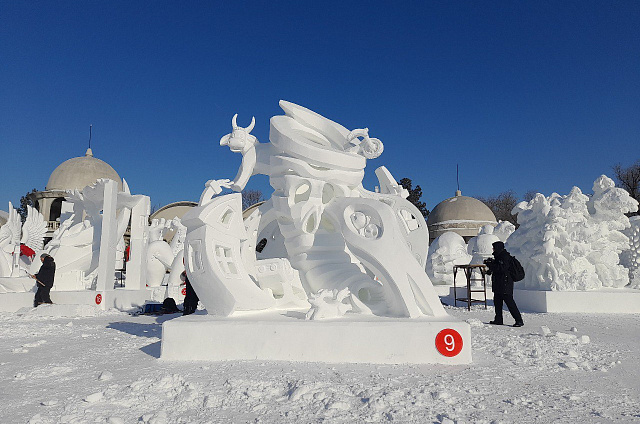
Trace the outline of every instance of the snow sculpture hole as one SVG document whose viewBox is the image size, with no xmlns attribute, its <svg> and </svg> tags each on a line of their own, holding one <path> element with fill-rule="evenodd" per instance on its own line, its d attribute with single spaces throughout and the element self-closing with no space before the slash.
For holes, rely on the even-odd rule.
<svg viewBox="0 0 640 424">
<path fill-rule="evenodd" d="M 325 204 L 329 203 L 335 196 L 335 192 L 333 186 L 330 184 L 326 184 L 323 188 L 322 195 L 322 203 Z"/>
<path fill-rule="evenodd" d="M 361 288 L 358 292 L 358 297 L 361 301 L 365 302 L 369 302 L 371 299 L 370 291 L 369 290 L 365 288 Z"/>
<path fill-rule="evenodd" d="M 311 215 L 308 219 L 305 227 L 305 231 L 308 233 L 312 233 L 315 229 L 316 220 L 314 215 Z"/>
<path fill-rule="evenodd" d="M 311 193 L 311 187 L 309 183 L 305 182 L 297 187 L 295 192 L 294 201 L 295 204 L 302 202 L 308 201 Z"/>
<path fill-rule="evenodd" d="M 233 257 L 231 248 L 225 247 L 226 246 L 217 245 L 215 249 L 216 254 L 215 254 L 217 262 L 220 268 L 224 273 L 229 274 L 236 275 L 238 274 L 238 270 Z"/>
<path fill-rule="evenodd" d="M 368 218 L 364 213 L 360 212 L 354 212 L 351 217 L 352 222 L 355 227 L 358 231 L 362 230 L 367 224 L 368 220 Z"/>
<path fill-rule="evenodd" d="M 228 209 L 221 215 L 220 222 L 226 226 L 227 227 L 229 227 L 231 221 L 233 216 L 233 211 L 232 209 Z"/>
<path fill-rule="evenodd" d="M 188 257 L 189 261 L 189 269 L 193 272 L 201 272 L 203 269 L 202 259 L 201 252 L 201 244 L 200 240 L 193 240 L 189 245 Z"/>
<path fill-rule="evenodd" d="M 399 210 L 399 214 L 403 221 L 406 226 L 406 227 L 409 232 L 417 230 L 419 227 L 418 221 L 414 215 L 410 212 L 407 210 Z"/>
<path fill-rule="evenodd" d="M 372 224 L 367 225 L 364 230 L 364 237 L 368 238 L 369 239 L 374 239 L 379 237 L 380 231 L 379 227 L 377 225 L 370 223 Z"/>
</svg>

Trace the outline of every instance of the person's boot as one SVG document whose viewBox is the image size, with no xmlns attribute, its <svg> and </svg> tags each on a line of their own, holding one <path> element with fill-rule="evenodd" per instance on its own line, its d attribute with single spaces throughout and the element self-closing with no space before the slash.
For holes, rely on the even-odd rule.
<svg viewBox="0 0 640 424">
<path fill-rule="evenodd" d="M 524 326 L 524 323 L 522 321 L 518 321 L 520 322 L 515 322 L 517 323 L 513 324 L 513 327 L 520 327 Z"/>
<path fill-rule="evenodd" d="M 499 320 L 495 319 L 491 321 L 490 320 L 489 324 L 496 325 L 503 325 L 503 324 L 502 320 Z"/>
</svg>

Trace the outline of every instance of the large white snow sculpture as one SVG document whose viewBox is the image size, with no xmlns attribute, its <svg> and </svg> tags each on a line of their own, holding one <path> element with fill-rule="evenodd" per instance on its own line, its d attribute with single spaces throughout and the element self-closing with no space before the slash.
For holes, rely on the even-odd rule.
<svg viewBox="0 0 640 424">
<path fill-rule="evenodd" d="M 379 176 L 383 193 L 369 192 L 362 187 L 366 159 L 378 157 L 384 149 L 380 140 L 369 137 L 367 128 L 352 131 L 301 106 L 281 101 L 285 115 L 271 118 L 270 143 L 260 143 L 251 133 L 255 120 L 246 128 L 239 127 L 234 116 L 232 132 L 221 139 L 220 143 L 243 155 L 241 166 L 234 180 L 209 180 L 198 207 L 188 212 L 182 220 L 188 231 L 185 242 L 186 267 L 192 284 L 210 313 L 228 315 L 234 311 L 264 309 L 276 306 L 273 288 L 261 286 L 251 271 L 255 265 L 247 262 L 248 253 L 256 238 L 267 242 L 263 252 L 280 253 L 299 274 L 306 295 L 325 290 L 343 293 L 356 310 L 382 315 L 414 317 L 446 315 L 423 267 L 426 254 L 427 227 L 419 211 L 403 197 L 404 193 L 387 171 L 380 171 Z M 257 210 L 262 217 L 258 231 L 249 231 L 242 222 L 240 195 L 228 195 L 211 199 L 225 188 L 241 191 L 253 174 L 267 174 L 274 191 L 270 200 Z M 294 282 L 286 283 L 292 294 L 299 293 Z M 284 244 L 284 249 L 273 244 Z"/>
<path fill-rule="evenodd" d="M 507 239 L 507 249 L 522 262 L 526 272 L 526 278 L 516 285 L 522 288 L 538 290 L 589 290 L 607 287 L 617 288 L 626 286 L 629 282 L 628 270 L 619 263 L 619 254 L 628 247 L 629 240 L 622 232 L 631 225 L 625 213 L 638 210 L 638 203 L 624 190 L 616 187 L 611 179 L 603 175 L 594 182 L 593 188 L 594 194 L 590 197 L 585 195 L 575 186 L 567 196 L 561 196 L 555 193 L 548 197 L 538 193 L 530 202 L 520 202 L 511 213 L 516 214 L 520 227 Z"/>
<path fill-rule="evenodd" d="M 493 234 L 498 237 L 501 242 L 506 242 L 508 238 L 516 229 L 515 225 L 508 221 L 500 221 L 497 226 L 493 230 Z"/>
<path fill-rule="evenodd" d="M 435 239 L 429 247 L 426 267 L 426 271 L 433 284 L 440 285 L 453 285 L 454 281 L 453 269 L 454 265 L 465 265 L 470 263 L 472 256 L 468 253 L 466 244 L 462 236 L 454 232 L 446 232 Z M 462 274 L 458 274 L 456 282 L 464 283 Z"/>
<path fill-rule="evenodd" d="M 53 238 L 47 245 L 45 251 L 54 257 L 56 264 L 56 280 L 53 290 L 83 290 L 89 288 L 96 288 L 100 261 L 111 263 L 111 254 L 113 254 L 113 266 L 109 265 L 105 271 L 105 277 L 114 271 L 118 244 L 121 240 L 128 226 L 132 211 L 146 196 L 131 195 L 127 183 L 123 179 L 123 192 L 116 192 L 111 195 L 111 180 L 99 179 L 96 183 L 81 190 L 69 191 L 65 201 L 73 207 L 70 216 L 61 223 Z M 110 241 L 103 240 L 103 226 L 105 220 L 109 220 L 107 230 Z M 147 240 L 145 235 L 141 246 L 136 246 L 136 254 L 142 247 L 146 248 Z M 108 261 L 106 260 L 107 251 L 110 251 Z"/>
<path fill-rule="evenodd" d="M 183 249 L 184 240 L 186 236 L 186 228 L 178 217 L 168 221 L 163 218 L 159 220 L 154 219 L 149 227 L 149 243 L 147 251 L 147 286 L 152 287 L 160 287 L 166 281 L 172 294 L 177 295 L 175 288 L 180 284 L 179 276 L 184 269 L 181 253 Z M 170 244 L 165 241 L 164 237 L 169 230 L 174 230 L 175 234 Z M 171 272 L 165 281 L 167 271 Z"/>
<path fill-rule="evenodd" d="M 467 245 L 467 251 L 472 257 L 470 263 L 473 264 L 482 264 L 484 260 L 492 256 L 493 249 L 492 245 L 493 243 L 501 240 L 498 236 L 494 234 L 494 227 L 491 225 L 486 225 L 481 227 L 477 236 L 470 239 Z"/>
</svg>

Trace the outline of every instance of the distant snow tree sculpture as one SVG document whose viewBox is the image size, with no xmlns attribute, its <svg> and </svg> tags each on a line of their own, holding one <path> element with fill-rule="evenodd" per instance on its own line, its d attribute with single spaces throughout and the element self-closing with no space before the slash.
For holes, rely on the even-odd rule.
<svg viewBox="0 0 640 424">
<path fill-rule="evenodd" d="M 589 290 L 607 287 L 623 287 L 630 283 L 628 270 L 621 265 L 619 255 L 629 247 L 629 238 L 622 232 L 631 226 L 625 213 L 638 211 L 638 202 L 624 190 L 615 187 L 614 181 L 603 175 L 594 182 L 592 197 L 585 195 L 575 186 L 566 197 L 555 193 L 548 197 L 538 193 L 530 202 L 521 202 L 513 210 L 520 227 L 507 239 L 507 249 L 522 262 L 527 276 L 519 284 L 521 288 L 541 290 Z"/>
</svg>

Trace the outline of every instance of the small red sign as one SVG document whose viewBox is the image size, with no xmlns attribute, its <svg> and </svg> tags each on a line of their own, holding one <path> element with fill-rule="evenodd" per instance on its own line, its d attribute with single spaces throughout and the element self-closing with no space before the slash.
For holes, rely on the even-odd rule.
<svg viewBox="0 0 640 424">
<path fill-rule="evenodd" d="M 95 303 L 98 305 L 100 305 L 102 301 L 102 296 L 101 294 L 97 294 L 95 298 Z"/>
<path fill-rule="evenodd" d="M 186 296 L 186 287 L 184 289 L 183 287 L 181 291 L 182 295 Z"/>
<path fill-rule="evenodd" d="M 438 352 L 445 356 L 449 357 L 453 357 L 457 355 L 461 352 L 463 345 L 463 341 L 462 337 L 456 330 L 452 329 L 444 329 L 438 333 L 435 339 L 435 344 Z"/>
</svg>

